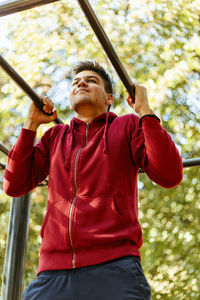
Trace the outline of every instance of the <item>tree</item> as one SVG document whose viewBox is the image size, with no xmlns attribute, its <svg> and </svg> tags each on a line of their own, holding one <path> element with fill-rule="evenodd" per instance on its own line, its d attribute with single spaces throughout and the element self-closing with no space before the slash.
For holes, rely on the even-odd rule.
<svg viewBox="0 0 200 300">
<path fill-rule="evenodd" d="M 149 89 L 149 99 L 154 110 L 161 117 L 164 128 L 168 130 L 178 147 L 183 158 L 198 157 L 200 146 L 199 135 L 200 126 L 198 117 L 200 110 L 199 100 L 200 90 L 199 80 L 200 74 L 199 55 L 200 57 L 199 21 L 200 9 L 197 1 L 179 0 L 178 1 L 148 0 L 132 1 L 94 0 L 92 4 L 98 16 L 128 72 L 132 78 L 146 85 Z M 125 96 L 125 90 L 77 4 L 66 0 L 6 17 L 4 18 L 11 47 L 6 45 L 1 50 L 2 54 L 8 59 L 11 64 L 38 93 L 47 93 L 55 102 L 59 112 L 59 116 L 67 122 L 73 116 L 69 109 L 69 100 L 67 92 L 71 78 L 70 68 L 78 59 L 95 58 L 104 65 L 112 75 L 115 86 L 115 105 L 113 109 L 117 114 L 130 113 L 132 112 L 123 100 Z M 141 250 L 143 259 L 143 267 L 152 287 L 153 299 L 198 299 L 200 295 L 197 287 L 200 281 L 198 269 L 199 255 L 199 210 L 200 186 L 198 182 L 199 174 L 199 167 L 184 170 L 184 178 L 182 184 L 171 190 L 162 189 L 153 183 L 144 175 L 139 175 L 140 199 L 140 219 L 144 233 L 144 243 Z M 1 141 L 10 148 L 15 142 L 27 111 L 27 99 L 15 84 L 11 82 L 5 74 L 1 73 L 0 78 L 0 131 Z M 37 266 L 37 255 L 40 243 L 39 232 L 45 210 L 47 188 L 37 188 L 33 194 L 25 281 L 25 285 L 34 278 Z M 5 245 L 8 204 L 8 198 L 1 191 L 1 223 L 4 233 L 0 239 L 3 249 Z M 47 127 L 45 126 L 38 132 L 38 138 Z M 1 162 L 5 162 L 5 158 L 1 155 Z"/>
</svg>

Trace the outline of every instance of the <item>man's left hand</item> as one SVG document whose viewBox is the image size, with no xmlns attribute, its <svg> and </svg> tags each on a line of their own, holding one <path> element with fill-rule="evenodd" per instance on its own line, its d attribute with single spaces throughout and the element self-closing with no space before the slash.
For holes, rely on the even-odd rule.
<svg viewBox="0 0 200 300">
<path fill-rule="evenodd" d="M 134 83 L 135 87 L 135 103 L 134 103 L 132 98 L 131 97 L 127 91 L 127 99 L 126 99 L 129 106 L 133 108 L 137 114 L 141 117 L 147 114 L 154 114 L 154 113 L 150 107 L 148 102 L 148 98 L 147 91 L 146 87 L 137 83 Z"/>
</svg>

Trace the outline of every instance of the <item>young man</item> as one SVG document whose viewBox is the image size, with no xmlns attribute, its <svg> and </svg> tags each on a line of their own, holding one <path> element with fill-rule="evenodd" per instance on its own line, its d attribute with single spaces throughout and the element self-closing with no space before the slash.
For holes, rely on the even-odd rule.
<svg viewBox="0 0 200 300">
<path fill-rule="evenodd" d="M 76 112 L 76 117 L 72 119 L 70 125 L 57 125 L 47 130 L 39 142 L 33 146 L 37 128 L 40 124 L 50 122 L 56 118 L 56 110 L 51 117 L 43 114 L 32 104 L 17 143 L 10 152 L 5 174 L 4 189 L 7 194 L 15 197 L 27 193 L 48 176 L 49 180 L 47 210 L 41 231 L 42 243 L 40 253 L 37 279 L 31 283 L 24 293 L 24 300 L 124 300 L 151 299 L 151 291 L 141 268 L 139 248 L 142 244 L 142 231 L 138 220 L 137 175 L 141 167 L 153 181 L 166 188 L 170 188 L 179 184 L 182 178 L 182 160 L 173 142 L 168 134 L 161 126 L 159 120 L 154 114 L 149 105 L 146 88 L 135 83 L 135 105 L 129 95 L 127 101 L 139 116 L 132 114 L 119 117 L 108 110 L 113 101 L 113 91 L 110 77 L 97 62 L 85 61 L 78 64 L 74 69 L 74 76 L 70 92 L 71 108 Z M 53 109 L 53 103 L 47 98 L 43 99 L 45 112 L 50 113 Z"/>
</svg>

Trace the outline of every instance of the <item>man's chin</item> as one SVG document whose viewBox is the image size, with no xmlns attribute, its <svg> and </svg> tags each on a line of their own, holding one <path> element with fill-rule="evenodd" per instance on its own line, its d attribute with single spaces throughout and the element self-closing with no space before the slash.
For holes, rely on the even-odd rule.
<svg viewBox="0 0 200 300">
<path fill-rule="evenodd" d="M 87 98 L 82 98 L 84 99 L 80 99 L 74 103 L 73 102 L 72 109 L 73 110 L 76 112 L 78 112 L 80 109 L 93 106 L 93 104 L 91 100 Z"/>
</svg>

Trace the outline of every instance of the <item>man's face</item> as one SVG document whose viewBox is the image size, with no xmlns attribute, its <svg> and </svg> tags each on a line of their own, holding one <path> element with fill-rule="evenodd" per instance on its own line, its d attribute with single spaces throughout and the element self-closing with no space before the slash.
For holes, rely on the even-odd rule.
<svg viewBox="0 0 200 300">
<path fill-rule="evenodd" d="M 93 71 L 88 70 L 84 70 L 76 75 L 73 80 L 70 93 L 70 97 L 71 109 L 79 113 L 81 109 L 91 110 L 96 113 L 99 114 L 106 112 L 108 108 L 108 105 L 112 104 L 113 99 L 111 94 L 106 93 L 104 85 L 104 81 L 99 74 Z M 111 100 L 112 97 L 112 102 Z"/>
</svg>

